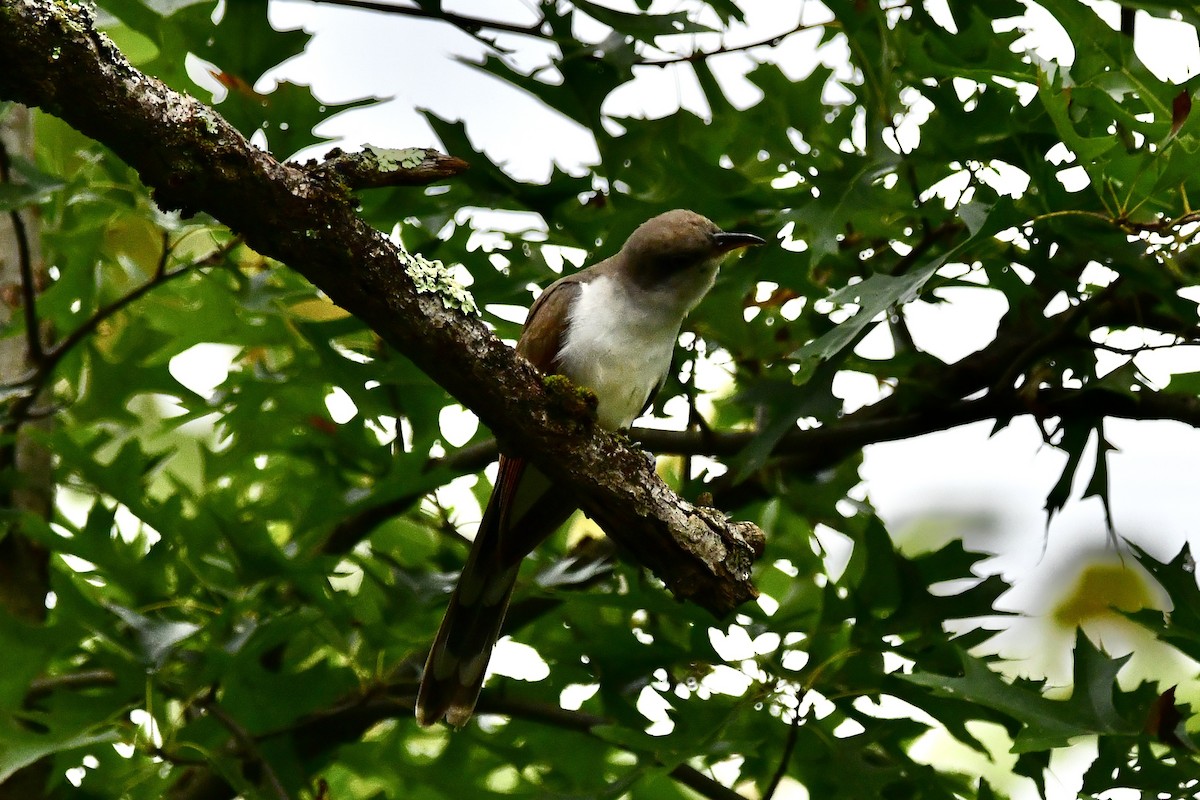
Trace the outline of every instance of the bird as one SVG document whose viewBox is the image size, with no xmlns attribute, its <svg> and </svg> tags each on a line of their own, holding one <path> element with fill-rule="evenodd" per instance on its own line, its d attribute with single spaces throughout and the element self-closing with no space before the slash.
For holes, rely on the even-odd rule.
<svg viewBox="0 0 1200 800">
<path fill-rule="evenodd" d="M 751 233 L 725 232 L 704 216 L 689 210 L 677 209 L 657 215 L 637 227 L 615 255 L 552 283 L 533 303 L 515 350 L 545 374 L 558 374 L 595 393 L 597 424 L 612 431 L 625 429 L 648 408 L 666 380 L 683 320 L 713 286 L 722 260 L 733 251 L 766 242 Z M 556 488 L 553 481 L 525 459 L 501 454 L 493 491 L 424 667 L 416 701 L 416 719 L 424 727 L 442 720 L 459 729 L 472 718 L 492 651 L 499 635 L 523 558 L 561 526 L 578 507 L 569 493 Z"/>
</svg>

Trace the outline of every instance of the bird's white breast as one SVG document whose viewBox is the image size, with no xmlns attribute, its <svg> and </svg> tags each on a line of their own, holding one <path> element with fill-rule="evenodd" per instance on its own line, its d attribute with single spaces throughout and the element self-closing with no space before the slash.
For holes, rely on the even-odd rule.
<svg viewBox="0 0 1200 800">
<path fill-rule="evenodd" d="M 576 384 L 592 389 L 598 399 L 598 420 L 605 428 L 616 429 L 628 427 L 639 414 L 651 393 L 659 384 L 668 370 L 683 317 L 688 309 L 672 303 L 657 303 L 652 295 L 638 291 L 634 296 L 608 275 L 580 284 L 580 293 L 569 311 L 567 328 L 557 361 L 560 371 Z"/>
</svg>

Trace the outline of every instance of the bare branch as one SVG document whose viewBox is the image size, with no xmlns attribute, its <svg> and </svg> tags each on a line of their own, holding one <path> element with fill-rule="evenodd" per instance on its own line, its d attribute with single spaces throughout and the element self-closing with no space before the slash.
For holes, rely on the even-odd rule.
<svg viewBox="0 0 1200 800">
<path fill-rule="evenodd" d="M 475 17 L 446 11 L 407 6 L 401 6 L 367 0 L 309 0 L 315 3 L 380 12 L 388 14 L 444 21 L 474 36 L 484 29 L 488 30 L 544 39 L 553 38 L 543 31 L 542 20 L 530 25 L 523 25 L 491 19 Z"/>
<path fill-rule="evenodd" d="M 344 743 L 356 741 L 370 728 L 385 720 L 398 719 L 410 724 L 417 689 L 415 681 L 404 680 L 394 682 L 348 697 L 285 728 L 261 735 L 247 743 L 238 735 L 226 750 L 235 755 L 250 752 L 248 744 L 257 750 L 261 744 L 279 737 L 291 737 L 297 756 L 305 761 L 316 760 Z M 594 728 L 611 724 L 611 720 L 597 715 L 504 695 L 485 689 L 478 706 L 479 712 L 505 715 L 540 724 L 591 735 Z M 166 796 L 172 800 L 228 800 L 237 794 L 222 777 L 206 768 L 197 767 L 187 771 Z M 672 768 L 670 776 L 710 800 L 746 800 L 740 795 L 685 763 Z"/>
<path fill-rule="evenodd" d="M 496 44 L 480 34 L 485 30 L 553 41 L 556 37 L 546 29 L 544 17 L 529 25 L 447 12 L 443 10 L 397 5 L 369 0 L 309 0 L 313 2 L 347 8 L 368 10 L 386 14 L 442 21 L 450 24 L 490 47 L 496 48 Z M 752 50 L 763 47 L 775 47 L 794 34 L 809 30 L 824 28 L 840 28 L 841 24 L 836 19 L 824 22 L 808 24 L 800 23 L 790 29 L 756 41 L 740 45 L 719 47 L 709 51 L 699 51 L 657 59 L 638 59 L 633 65 L 643 66 L 664 67 L 675 64 L 700 62 L 715 56 Z"/>
<path fill-rule="evenodd" d="M 1138 232 L 1147 232 L 1164 233 L 1171 229 L 1177 229 L 1200 220 L 1200 211 L 1190 211 L 1175 217 L 1164 217 L 1153 222 L 1139 222 L 1123 219 L 1116 221 L 1125 229 Z"/>
<path fill-rule="evenodd" d="M 846 457 L 868 445 L 899 440 L 986 420 L 1038 412 L 1047 417 L 1082 413 L 1132 419 L 1172 420 L 1200 428 L 1200 398 L 1166 393 L 1123 393 L 1107 388 L 1076 389 L 1043 389 L 1026 398 L 1011 393 L 1005 397 L 995 396 L 940 405 L 935 409 L 892 414 L 874 414 L 872 405 L 822 427 L 792 431 L 781 438 L 772 455 L 790 458 L 793 467 L 802 471 L 819 471 L 836 465 Z M 659 455 L 734 457 L 759 435 L 755 430 L 719 431 L 672 431 L 635 427 L 629 436 Z M 497 452 L 494 439 L 451 454 L 439 462 L 464 473 L 482 469 Z"/>
<path fill-rule="evenodd" d="M 26 335 L 26 347 L 30 365 L 39 365 L 44 357 L 36 304 L 36 285 L 28 234 L 20 209 L 13 209 L 9 214 L 18 254 L 22 301 Z M 10 161 L 6 145 L 0 140 L 0 184 L 8 184 L 11 179 Z"/>
<path fill-rule="evenodd" d="M 789 764 L 797 742 L 799 730 L 801 726 L 803 718 L 800 713 L 800 704 L 798 699 L 797 706 L 793 714 L 792 722 L 789 728 L 784 747 L 779 764 L 762 795 L 763 800 L 773 800 L 779 786 L 786 775 Z"/>
<path fill-rule="evenodd" d="M 290 800 L 289 796 L 272 766 L 262 753 L 255 738 L 239 723 L 215 701 L 209 700 L 203 704 L 204 709 L 226 728 L 251 762 L 262 769 L 264 778 L 277 800 Z"/>
<path fill-rule="evenodd" d="M 724 46 L 706 51 L 699 50 L 689 54 L 675 56 L 659 59 L 642 59 L 635 62 L 636 65 L 643 66 L 665 67 L 673 64 L 698 62 L 706 60 L 715 56 L 746 51 L 762 47 L 775 47 L 794 34 L 809 30 L 824 28 L 841 28 L 841 24 L 836 19 L 825 22 L 810 24 L 798 24 L 791 29 L 757 41 L 737 46 Z"/>
<path fill-rule="evenodd" d="M 24 699 L 25 704 L 31 704 L 43 697 L 60 690 L 81 690 L 99 687 L 106 687 L 116 685 L 117 677 L 114 672 L 108 669 L 90 669 L 38 678 L 31 682 Z"/>
</svg>

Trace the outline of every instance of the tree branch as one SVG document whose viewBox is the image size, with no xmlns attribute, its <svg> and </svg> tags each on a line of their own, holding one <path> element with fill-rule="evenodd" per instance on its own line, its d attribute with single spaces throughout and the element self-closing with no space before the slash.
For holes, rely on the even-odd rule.
<svg viewBox="0 0 1200 800">
<path fill-rule="evenodd" d="M 793 719 L 788 731 L 778 767 L 772 776 L 762 796 L 763 800 L 773 800 L 779 786 L 786 775 L 794 749 L 798 739 L 798 734 L 803 719 L 800 713 L 800 707 L 799 698 L 797 698 L 797 707 L 793 713 Z"/>
<path fill-rule="evenodd" d="M 52 454 L 26 426 L 0 438 L 0 506 L 9 512 L 0 527 L 0 611 L 31 626 L 40 626 L 47 617 L 46 597 L 50 586 L 50 551 L 37 537 L 28 536 L 21 513 L 49 520 L 53 504 Z M 0 384 L 15 380 L 42 358 L 41 330 L 36 309 L 38 244 L 34 209 L 14 208 L 10 212 L 11 232 L 0 232 L 0 267 L 6 295 L 10 286 L 19 286 L 25 335 L 14 335 L 0 343 Z M 0 180 L 9 181 L 9 150 L 32 158 L 33 144 L 30 109 L 17 107 L 0 112 Z M 44 795 L 46 786 L 54 771 L 54 759 L 43 755 L 0 780 L 0 800 L 23 800 Z M 6 326 L 11 320 L 11 309 L 5 309 L 1 315 Z"/>
<path fill-rule="evenodd" d="M 202 705 L 218 722 L 230 732 L 238 746 L 249 758 L 249 763 L 258 765 L 262 770 L 266 783 L 277 800 L 290 800 L 287 792 L 273 768 L 262 753 L 257 741 L 245 728 L 216 702 L 210 699 Z"/>
<path fill-rule="evenodd" d="M 309 0 L 315 3 L 446 22 L 495 49 L 495 43 L 478 35 L 485 30 L 553 41 L 556 37 L 545 29 L 544 17 L 532 24 L 526 25 L 426 8 L 396 5 L 368 0 Z M 746 51 L 761 47 L 775 47 L 794 34 L 818 28 L 841 28 L 841 23 L 835 19 L 825 22 L 808 24 L 799 22 L 795 27 L 754 42 L 656 59 L 638 59 L 633 64 L 637 66 L 665 67 L 674 64 L 699 62 L 715 56 Z"/>
<path fill-rule="evenodd" d="M 481 699 L 478 710 L 483 713 L 496 713 L 591 735 L 593 728 L 611 724 L 610 720 L 597 715 L 507 696 L 489 696 L 485 694 Z M 669 773 L 674 779 L 705 797 L 714 800 L 746 800 L 743 796 L 686 764 L 679 764 Z"/>
<path fill-rule="evenodd" d="M 316 715 L 301 723 L 295 731 L 298 752 L 304 757 L 312 757 L 335 746 L 341 742 L 355 740 L 368 728 L 386 719 L 408 717 L 415 700 L 416 686 L 395 685 L 388 688 L 387 693 L 358 702 L 348 702 L 329 713 Z M 595 728 L 611 724 L 610 720 L 601 716 L 484 691 L 478 706 L 478 712 L 498 714 L 589 735 Z M 746 800 L 743 796 L 686 764 L 680 764 L 671 770 L 670 777 L 710 800 Z"/>
<path fill-rule="evenodd" d="M 107 687 L 115 685 L 117 681 L 117 675 L 110 669 L 89 669 L 68 673 L 38 678 L 32 681 L 24 697 L 24 703 L 29 706 L 43 697 L 60 690 L 80 690 L 101 687 Z"/>
<path fill-rule="evenodd" d="M 1171 420 L 1200 428 L 1200 398 L 1166 393 L 1125 393 L 1106 388 L 1092 387 L 1080 389 L 1041 389 L 1027 398 L 1013 393 L 956 402 L 925 411 L 879 415 L 869 413 L 874 405 L 818 428 L 792 430 L 779 440 L 771 455 L 792 458 L 792 463 L 804 472 L 828 469 L 864 446 L 914 437 L 984 420 L 1038 412 L 1043 416 L 1069 416 L 1080 413 L 1131 419 Z M 737 455 L 759 435 L 755 430 L 719 431 L 672 431 L 635 427 L 629 435 L 656 454 L 724 458 Z M 482 468 L 494 457 L 497 449 L 494 439 L 454 452 L 438 462 L 467 474 Z"/>
<path fill-rule="evenodd" d="M 358 741 L 367 730 L 385 720 L 400 719 L 412 725 L 411 716 L 416 694 L 416 682 L 398 681 L 360 695 L 350 696 L 284 729 L 261 735 L 246 742 L 238 735 L 232 743 L 232 753 L 246 752 L 251 745 L 257 751 L 262 743 L 284 736 L 290 737 L 297 756 L 306 763 L 317 761 L 342 744 Z M 613 724 L 601 716 L 503 695 L 485 689 L 478 706 L 478 712 L 498 714 L 588 735 L 597 727 Z M 222 777 L 206 768 L 198 767 L 186 772 L 167 794 L 168 800 L 229 800 L 237 793 Z M 675 780 L 711 800 L 746 800 L 743 796 L 686 764 L 679 764 L 669 773 Z"/>
<path fill-rule="evenodd" d="M 841 29 L 841 23 L 836 20 L 831 20 L 826 22 L 807 24 L 799 23 L 791 29 L 757 41 L 741 45 L 727 47 L 723 46 L 707 51 L 696 51 L 690 54 L 674 56 L 660 59 L 641 59 L 633 63 L 639 66 L 663 67 L 675 64 L 702 61 L 715 56 L 745 51 L 761 47 L 775 47 L 794 34 L 813 29 L 826 28 Z"/>
<path fill-rule="evenodd" d="M 9 215 L 18 254 L 21 294 L 26 334 L 26 347 L 30 364 L 37 365 L 43 361 L 43 353 L 40 328 L 36 305 L 36 290 L 34 270 L 28 234 L 20 209 L 13 209 Z M 10 161 L 7 148 L 0 139 L 0 184 L 8 184 L 11 179 Z"/>
<path fill-rule="evenodd" d="M 366 10 L 395 15 L 421 18 L 446 22 L 472 35 L 484 29 L 543 39 L 552 38 L 542 31 L 542 20 L 532 25 L 522 25 L 497 20 L 475 17 L 446 11 L 407 6 L 401 6 L 367 0 L 310 0 L 315 3 Z"/>
<path fill-rule="evenodd" d="M 1033 414 L 1043 417 L 1080 415 L 1177 421 L 1200 429 L 1200 407 L 1194 397 L 1167 393 L 1131 393 L 1101 386 L 1090 386 L 1079 389 L 1042 389 L 1020 393 L 1012 391 L 1012 383 L 1033 363 L 1064 343 L 1098 347 L 1093 341 L 1081 340 L 1071 326 L 1086 317 L 1091 327 L 1133 325 L 1156 328 L 1193 342 L 1200 334 L 1200 327 L 1180 328 L 1176 318 L 1154 312 L 1151 298 L 1109 292 L 1090 299 L 1066 313 L 1052 335 L 1030 342 L 1020 312 L 1007 318 L 992 345 L 917 382 L 935 388 L 891 397 L 814 429 L 793 429 L 781 438 L 771 452 L 777 464 L 799 473 L 813 473 L 833 467 L 867 445 L 900 440 L 986 420 Z M 739 455 L 759 434 L 757 430 L 716 431 L 708 429 L 679 431 L 635 427 L 628 436 L 655 454 L 725 458 Z M 330 552 L 347 552 L 378 525 L 414 504 L 423 494 L 417 493 L 360 510 L 337 524 L 322 546 Z M 498 456 L 497 441 L 489 438 L 430 461 L 427 469 L 448 468 L 458 475 L 480 471 Z M 723 505 L 738 505 L 746 493 L 735 491 L 727 476 L 709 485 Z M 988 394 L 973 400 L 960 399 L 986 389 Z"/>
<path fill-rule="evenodd" d="M 670 491 L 640 452 L 619 435 L 598 429 L 590 417 L 570 412 L 575 393 L 543 386 L 542 375 L 494 336 L 480 320 L 460 312 L 439 277 L 430 282 L 429 269 L 359 218 L 343 183 L 322 181 L 300 167 L 281 163 L 256 148 L 209 107 L 136 70 L 95 26 L 86 8 L 42 0 L 19 0 L 0 6 L 0 97 L 39 106 L 113 149 L 138 172 L 163 208 L 206 212 L 244 235 L 250 247 L 301 272 L 340 306 L 355 314 L 480 418 L 519 456 L 526 457 L 576 495 L 582 508 L 676 594 L 723 616 L 755 595 L 749 569 L 763 546 L 761 532 L 750 523 L 731 523 L 715 510 L 694 507 Z"/>
</svg>

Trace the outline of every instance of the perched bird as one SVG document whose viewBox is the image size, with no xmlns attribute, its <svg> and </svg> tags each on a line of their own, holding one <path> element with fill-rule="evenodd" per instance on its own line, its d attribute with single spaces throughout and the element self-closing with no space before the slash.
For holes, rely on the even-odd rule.
<svg viewBox="0 0 1200 800">
<path fill-rule="evenodd" d="M 596 394 L 598 424 L 613 430 L 626 428 L 647 408 L 667 377 L 682 321 L 712 287 L 722 258 L 732 251 L 765 242 L 757 235 L 721 231 L 714 223 L 693 211 L 673 210 L 650 219 L 635 230 L 615 256 L 552 283 L 533 304 L 516 350 L 545 373 L 558 373 Z M 572 497 L 523 459 L 501 456 L 493 492 L 426 664 L 416 703 L 416 716 L 421 725 L 430 725 L 444 717 L 451 726 L 460 727 L 470 719 L 480 692 L 491 652 L 500 632 L 522 559 L 556 530 L 577 507 Z"/>
</svg>

